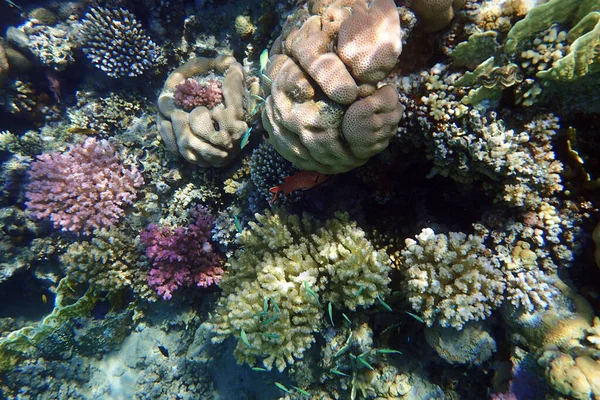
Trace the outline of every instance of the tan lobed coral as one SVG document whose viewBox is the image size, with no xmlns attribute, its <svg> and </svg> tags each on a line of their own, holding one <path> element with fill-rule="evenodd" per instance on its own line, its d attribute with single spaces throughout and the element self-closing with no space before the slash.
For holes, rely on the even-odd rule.
<svg viewBox="0 0 600 400">
<path fill-rule="evenodd" d="M 392 70 L 401 51 L 401 31 L 398 13 L 393 0 L 374 0 L 368 6 L 366 0 L 311 0 L 305 7 L 298 10 L 287 20 L 282 32 L 273 45 L 263 88 L 268 95 L 262 115 L 263 124 L 269 134 L 269 140 L 280 154 L 300 168 L 328 174 L 342 173 L 364 164 L 371 157 L 386 148 L 397 127 L 403 111 L 396 90 L 390 86 L 378 87 L 378 83 Z"/>
<path fill-rule="evenodd" d="M 182 155 L 186 160 L 204 167 L 219 167 L 227 165 L 240 151 L 240 142 L 248 128 L 245 118 L 245 93 L 244 72 L 242 66 L 232 56 L 219 56 L 215 58 L 197 57 L 177 68 L 167 79 L 159 96 L 158 103 L 159 111 L 157 119 L 159 132 L 168 150 Z M 223 102 L 210 110 L 203 106 L 199 106 L 187 112 L 175 104 L 174 95 L 175 87 L 189 78 L 206 75 L 212 71 L 223 76 L 222 88 L 223 92 Z"/>
<path fill-rule="evenodd" d="M 456 10 L 461 8 L 466 2 L 466 0 L 412 0 L 411 7 L 421 19 L 424 26 L 424 30 L 428 32 L 434 32 L 442 29 L 450 23 L 454 16 Z"/>
</svg>

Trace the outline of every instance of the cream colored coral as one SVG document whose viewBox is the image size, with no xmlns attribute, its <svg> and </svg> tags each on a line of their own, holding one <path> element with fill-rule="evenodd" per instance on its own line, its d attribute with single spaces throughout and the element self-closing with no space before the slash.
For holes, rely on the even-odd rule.
<svg viewBox="0 0 600 400">
<path fill-rule="evenodd" d="M 337 309 L 346 308 L 353 310 L 360 306 L 367 307 L 373 304 L 378 294 L 383 295 L 387 292 L 389 261 L 384 251 L 376 251 L 365 238 L 364 232 L 348 219 L 347 215 L 340 214 L 323 225 L 306 215 L 302 218 L 282 212 L 274 213 L 268 211 L 265 215 L 256 215 L 257 222 L 250 222 L 249 227 L 240 234 L 239 240 L 243 247 L 229 260 L 231 264 L 221 284 L 224 295 L 217 308 L 217 314 L 211 320 L 214 336 L 213 341 L 219 342 L 231 335 L 239 338 L 235 353 L 237 361 L 253 364 L 260 360 L 266 368 L 270 369 L 274 366 L 281 371 L 302 357 L 315 340 L 314 334 L 321 329 L 326 317 L 325 304 L 330 303 Z M 242 339 L 242 329 L 246 338 Z"/>
<path fill-rule="evenodd" d="M 241 151 L 240 142 L 248 128 L 245 118 L 245 93 L 244 72 L 242 66 L 231 56 L 219 56 L 213 59 L 198 57 L 189 61 L 175 70 L 168 78 L 159 97 L 158 102 L 159 111 L 157 119 L 159 132 L 167 148 L 172 152 L 181 154 L 186 160 L 204 167 L 218 167 L 226 165 Z M 211 70 L 224 75 L 223 82 L 223 102 L 210 110 L 202 106 L 196 107 L 188 113 L 175 105 L 174 96 L 175 87 L 186 79 L 195 76 L 207 74 Z"/>
<path fill-rule="evenodd" d="M 600 361 L 586 354 L 579 355 L 576 351 L 572 351 L 575 354 L 563 353 L 557 350 L 549 350 L 544 352 L 538 361 L 539 365 L 545 368 L 545 374 L 547 382 L 553 389 L 562 394 L 580 400 L 591 400 L 600 398 Z"/>
<path fill-rule="evenodd" d="M 399 17 L 393 0 L 375 0 L 368 5 L 366 0 L 312 0 L 306 7 L 296 11 L 283 28 L 283 33 L 275 42 L 271 50 L 272 55 L 266 73 L 270 79 L 265 81 L 263 89 L 269 96 L 262 114 L 263 123 L 269 134 L 269 140 L 280 154 L 300 168 L 329 174 L 345 172 L 363 164 L 371 157 L 385 148 L 394 134 L 403 111 L 394 87 L 384 86 L 377 90 L 377 85 L 394 67 L 401 50 L 401 35 Z"/>
</svg>

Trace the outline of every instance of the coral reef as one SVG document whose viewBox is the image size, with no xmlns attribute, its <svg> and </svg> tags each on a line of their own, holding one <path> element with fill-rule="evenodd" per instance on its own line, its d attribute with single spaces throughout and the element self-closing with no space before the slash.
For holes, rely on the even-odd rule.
<svg viewBox="0 0 600 400">
<path fill-rule="evenodd" d="M 401 51 L 401 33 L 399 17 L 392 0 L 375 0 L 368 8 L 365 0 L 353 2 L 351 10 L 338 4 L 312 1 L 289 18 L 271 49 L 269 62 L 265 72 L 269 79 L 263 81 L 265 93 L 268 94 L 262 114 L 262 122 L 269 134 L 268 139 L 278 152 L 300 169 L 313 170 L 327 174 L 344 172 L 364 164 L 371 157 L 384 149 L 395 132 L 403 110 L 397 99 L 397 93 L 390 85 L 377 88 L 377 83 L 388 75 Z M 337 37 L 337 52 L 329 50 Z"/>
<path fill-rule="evenodd" d="M 64 153 L 52 152 L 39 155 L 31 165 L 29 175 L 30 182 L 26 186 L 27 207 L 30 214 L 37 219 L 50 218 L 56 228 L 76 233 L 90 234 L 97 229 L 107 228 L 115 224 L 124 213 L 124 206 L 132 204 L 136 197 L 137 188 L 143 185 L 145 179 L 134 165 L 125 165 L 110 143 L 104 140 L 99 141 L 94 138 L 88 138 L 83 144 L 70 146 Z"/>
<path fill-rule="evenodd" d="M 483 320 L 490 315 L 492 310 L 498 307 L 502 302 L 505 285 L 502 279 L 502 274 L 498 267 L 498 261 L 486 255 L 488 251 L 484 245 L 481 237 L 452 232 L 447 235 L 437 234 L 431 229 L 426 228 L 414 239 L 406 239 L 406 249 L 402 251 L 402 266 L 407 277 L 406 289 L 408 298 L 414 310 L 418 312 L 429 327 L 437 323 L 443 327 L 451 327 L 460 330 L 466 322 Z"/>
<path fill-rule="evenodd" d="M 112 8 L 96 7 L 89 10 L 83 19 L 80 32 L 83 51 L 95 66 L 103 71 L 109 76 L 114 78 L 139 76 L 153 65 L 159 56 L 159 50 L 155 43 L 146 35 L 137 19 L 127 10 L 120 8 Z"/>
<path fill-rule="evenodd" d="M 246 93 L 243 67 L 231 56 L 219 56 L 215 58 L 194 58 L 178 68 L 170 74 L 159 97 L 158 129 L 167 148 L 171 152 L 181 154 L 186 160 L 204 167 L 211 166 L 225 166 L 238 154 L 241 149 L 240 143 L 248 128 L 245 119 L 245 97 Z M 175 97 L 176 88 L 186 80 L 194 77 L 207 75 L 212 70 L 222 76 L 223 103 L 210 109 L 199 105 L 188 112 L 178 107 Z"/>
<path fill-rule="evenodd" d="M 191 286 L 206 287 L 219 283 L 223 275 L 222 258 L 214 248 L 210 241 L 214 219 L 204 207 L 196 207 L 190 213 L 191 223 L 186 227 L 180 227 L 174 228 L 151 225 L 139 235 L 141 242 L 146 248 L 146 254 L 153 265 L 148 274 L 148 284 L 154 288 L 159 296 L 166 300 L 171 299 L 173 292 L 180 287 Z"/>
<path fill-rule="evenodd" d="M 323 307 L 328 303 L 337 309 L 341 308 L 354 310 L 358 307 L 368 307 L 373 304 L 378 296 L 384 297 L 387 291 L 389 264 L 389 259 L 384 252 L 375 250 L 365 237 L 364 232 L 348 219 L 347 215 L 340 214 L 324 223 L 320 223 L 307 215 L 300 217 L 282 212 L 276 213 L 266 211 L 264 215 L 256 215 L 257 222 L 251 222 L 237 240 L 245 247 L 236 252 L 221 285 L 224 293 L 212 322 L 215 335 L 213 341 L 219 342 L 232 335 L 239 338 L 235 353 L 238 361 L 253 364 L 261 359 L 266 368 L 270 370 L 274 366 L 281 371 L 302 357 L 315 340 L 314 333 L 320 330 L 325 317 Z"/>
</svg>

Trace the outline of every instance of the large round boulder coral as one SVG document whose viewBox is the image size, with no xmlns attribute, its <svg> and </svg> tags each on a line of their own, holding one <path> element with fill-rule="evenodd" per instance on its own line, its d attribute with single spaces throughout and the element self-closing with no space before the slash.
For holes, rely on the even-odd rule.
<svg viewBox="0 0 600 400">
<path fill-rule="evenodd" d="M 393 0 L 375 0 L 368 4 L 366 0 L 311 0 L 288 19 L 281 35 L 274 43 L 265 73 L 269 79 L 264 79 L 263 89 L 268 96 L 262 114 L 263 125 L 268 132 L 270 142 L 280 154 L 301 169 L 312 170 L 327 174 L 343 173 L 366 163 L 370 157 L 385 149 L 395 133 L 403 112 L 395 87 L 378 85 L 393 69 L 400 54 L 402 37 L 398 12 Z"/>
<path fill-rule="evenodd" d="M 197 57 L 177 68 L 167 79 L 159 96 L 158 103 L 159 112 L 157 119 L 159 132 L 168 150 L 182 155 L 186 160 L 204 167 L 219 167 L 227 165 L 241 150 L 240 143 L 248 128 L 245 118 L 245 98 L 246 92 L 243 66 L 230 56 L 219 56 L 215 58 Z M 221 77 L 222 103 L 209 108 L 201 104 L 187 111 L 175 97 L 176 89 L 190 79 L 205 79 L 210 76 L 205 83 L 214 85 L 216 75 Z"/>
</svg>

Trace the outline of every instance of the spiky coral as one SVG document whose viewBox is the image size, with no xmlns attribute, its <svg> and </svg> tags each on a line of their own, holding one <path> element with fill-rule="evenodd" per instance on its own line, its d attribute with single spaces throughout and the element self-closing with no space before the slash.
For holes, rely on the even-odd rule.
<svg viewBox="0 0 600 400">
<path fill-rule="evenodd" d="M 253 364 L 258 359 L 264 359 L 263 364 L 270 370 L 274 365 L 281 371 L 299 359 L 315 340 L 314 333 L 319 330 L 323 317 L 325 304 L 330 303 L 337 308 L 355 309 L 372 305 L 378 295 L 384 296 L 387 291 L 389 264 L 389 257 L 382 251 L 376 251 L 366 238 L 364 232 L 343 213 L 322 224 L 306 214 L 302 218 L 282 212 L 276 213 L 268 211 L 263 215 L 256 214 L 257 222 L 251 222 L 238 238 L 243 247 L 230 260 L 231 266 L 222 283 L 224 293 L 213 321 L 216 334 L 212 341 L 220 342 L 232 334 L 240 339 L 235 352 L 238 361 Z"/>
</svg>

